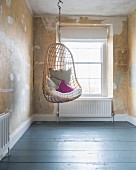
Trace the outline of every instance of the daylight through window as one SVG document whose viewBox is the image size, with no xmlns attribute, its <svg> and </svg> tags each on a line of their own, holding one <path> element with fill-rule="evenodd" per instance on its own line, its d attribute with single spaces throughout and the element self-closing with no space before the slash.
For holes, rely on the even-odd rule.
<svg viewBox="0 0 136 170">
<path fill-rule="evenodd" d="M 104 69 L 104 63 L 105 47 L 105 42 L 103 41 L 93 41 L 89 42 L 77 41 L 67 41 L 63 42 L 71 51 L 73 55 L 74 59 L 75 66 L 77 78 L 82 87 L 84 96 L 85 95 L 102 95 L 103 93 Z"/>
</svg>

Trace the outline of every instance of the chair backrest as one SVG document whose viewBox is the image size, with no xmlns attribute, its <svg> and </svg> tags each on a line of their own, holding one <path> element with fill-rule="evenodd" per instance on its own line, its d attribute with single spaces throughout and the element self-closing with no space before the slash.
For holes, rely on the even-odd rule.
<svg viewBox="0 0 136 170">
<path fill-rule="evenodd" d="M 77 82 L 75 68 L 74 63 L 73 56 L 70 50 L 64 45 L 60 43 L 55 43 L 53 44 L 49 47 L 49 48 L 47 52 L 46 64 L 47 64 L 46 68 L 47 76 L 50 77 L 50 73 L 49 69 L 52 68 L 57 69 L 55 70 L 63 69 L 67 70 L 71 68 L 71 80 L 70 84 L 76 88 L 77 85 L 76 80 Z"/>
<path fill-rule="evenodd" d="M 82 91 L 81 90 L 80 91 L 81 87 L 77 80 L 76 75 L 74 63 L 73 56 L 69 49 L 64 45 L 60 43 L 53 43 L 48 49 L 45 62 L 44 61 L 43 79 L 43 83 L 42 85 L 43 89 L 43 93 L 47 101 L 54 103 L 61 103 L 70 101 L 74 100 L 80 96 Z M 79 91 L 76 96 L 70 98 L 66 98 L 58 96 L 55 94 L 49 89 L 46 76 L 50 77 L 50 68 L 52 68 L 56 70 L 64 69 L 65 70 L 71 69 L 71 76 L 70 85 Z"/>
</svg>

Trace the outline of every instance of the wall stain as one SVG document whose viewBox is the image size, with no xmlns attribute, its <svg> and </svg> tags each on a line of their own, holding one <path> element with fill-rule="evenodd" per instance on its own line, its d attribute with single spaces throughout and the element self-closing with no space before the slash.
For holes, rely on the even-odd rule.
<svg viewBox="0 0 136 170">
<path fill-rule="evenodd" d="M 61 23 L 76 23 L 76 21 L 77 19 L 72 17 L 62 16 L 61 17 Z M 57 16 L 57 20 L 58 22 L 58 18 Z M 52 22 L 51 19 L 50 22 Z"/>
<path fill-rule="evenodd" d="M 33 21 L 32 15 L 28 8 L 27 9 L 26 1 L 22 0 L 4 0 L 0 1 L 2 11 L 0 17 L 0 73 L 1 71 L 0 78 L 0 114 L 5 113 L 8 109 L 10 112 L 10 133 L 13 133 L 16 128 L 17 128 L 25 121 L 31 116 L 32 110 L 32 105 L 33 75 L 33 29 L 32 25 Z M 22 96 L 22 90 L 25 90 L 24 96 Z M 23 24 L 23 29 L 21 28 Z"/>
<path fill-rule="evenodd" d="M 106 20 L 104 19 L 95 19 L 87 17 L 81 17 L 80 16 L 79 23 L 83 24 L 82 23 L 86 24 L 84 23 L 89 24 L 100 24 L 104 21 Z"/>
<path fill-rule="evenodd" d="M 14 22 L 14 20 L 12 16 L 8 16 L 7 18 L 8 24 L 13 24 Z"/>
<path fill-rule="evenodd" d="M 10 9 L 11 1 L 12 0 L 6 0 L 6 4 L 8 8 L 9 7 Z"/>
<path fill-rule="evenodd" d="M 117 70 L 116 77 L 116 84 L 117 88 L 116 90 L 118 93 L 119 87 L 120 84 L 121 86 L 121 73 L 118 71 Z"/>
<path fill-rule="evenodd" d="M 130 88 L 136 88 L 136 63 L 134 63 L 129 69 L 129 84 Z"/>
<path fill-rule="evenodd" d="M 129 82 L 128 99 L 128 104 L 129 112 L 132 116 L 136 117 L 136 103 L 135 105 L 136 97 L 136 37 L 135 39 L 136 35 L 136 10 L 128 16 L 128 42 L 129 58 Z"/>
<path fill-rule="evenodd" d="M 113 109 L 114 113 L 126 113 L 128 107 L 127 102 L 127 94 L 128 88 L 126 84 L 128 84 L 128 56 L 127 52 L 122 59 L 122 55 L 118 52 L 116 51 L 121 51 L 122 49 L 126 49 L 127 51 L 127 18 L 121 17 L 101 17 L 81 16 L 61 16 L 61 23 L 72 24 L 112 24 L 113 23 L 116 30 L 114 33 L 114 55 L 114 81 L 116 85 L 116 90 L 114 90 Z M 43 114 L 51 114 L 56 113 L 56 105 L 49 103 L 45 100 L 42 92 L 42 88 L 41 84 L 42 82 L 43 62 L 45 59 L 47 50 L 50 45 L 56 42 L 56 30 L 51 29 L 52 23 L 54 28 L 58 21 L 58 17 L 52 16 L 46 16 L 45 14 L 44 18 L 46 19 L 46 26 L 44 26 L 41 17 L 35 17 L 34 20 L 34 47 L 36 46 L 40 46 L 40 48 L 35 48 L 39 50 L 34 50 L 34 113 Z M 122 63 L 123 60 L 123 65 Z"/>
</svg>

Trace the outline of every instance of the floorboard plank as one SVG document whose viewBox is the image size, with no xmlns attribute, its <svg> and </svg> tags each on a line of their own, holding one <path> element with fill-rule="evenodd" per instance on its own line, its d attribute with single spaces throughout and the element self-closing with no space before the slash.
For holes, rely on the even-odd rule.
<svg viewBox="0 0 136 170">
<path fill-rule="evenodd" d="M 1 164 L 0 165 L 0 169 L 5 170 L 136 170 L 136 163 L 104 163 L 105 164 L 98 163 L 94 164 L 78 163 L 50 163 L 17 163 L 3 163 Z"/>
<path fill-rule="evenodd" d="M 136 170 L 136 127 L 128 122 L 64 122 L 34 122 L 26 132 L 11 150 L 11 157 L 7 158 L 6 156 L 0 163 L 0 170 L 85 170 L 125 170 Z"/>
<path fill-rule="evenodd" d="M 16 150 L 34 150 L 32 151 L 40 150 L 51 151 L 55 150 L 62 151 L 73 151 L 71 150 L 80 151 L 127 151 L 131 150 L 132 151 L 136 151 L 136 142 L 120 142 L 116 141 L 108 142 L 89 142 L 85 141 L 81 142 L 80 141 L 76 142 L 64 142 L 66 141 L 60 142 L 54 142 L 36 141 L 19 141 L 15 146 L 13 149 Z"/>
<path fill-rule="evenodd" d="M 72 163 L 99 163 L 97 162 L 106 163 L 127 163 L 125 162 L 131 163 L 135 163 L 136 161 L 136 151 L 94 151 L 44 151 L 20 150 L 12 150 L 11 152 L 11 156 L 12 157 L 3 159 L 3 161 L 16 162 L 22 162 L 20 163 L 26 162 L 31 163 L 31 162 L 52 163 L 60 163 L 58 162 L 65 163 L 69 162 Z"/>
</svg>

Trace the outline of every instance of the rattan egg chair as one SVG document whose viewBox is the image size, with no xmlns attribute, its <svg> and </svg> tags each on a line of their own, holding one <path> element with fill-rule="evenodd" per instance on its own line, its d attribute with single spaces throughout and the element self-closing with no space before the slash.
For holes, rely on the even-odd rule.
<svg viewBox="0 0 136 170">
<path fill-rule="evenodd" d="M 59 103 L 62 103 L 71 101 L 81 96 L 82 92 L 81 86 L 80 85 L 77 80 L 76 75 L 74 63 L 73 56 L 71 52 L 64 44 L 60 43 L 61 35 L 60 26 L 60 22 L 61 8 L 60 3 L 64 3 L 60 0 L 58 1 L 59 15 L 59 28 L 58 32 L 59 34 L 59 43 L 55 43 L 50 46 L 49 47 L 47 51 L 47 52 L 44 64 L 43 77 L 43 83 L 42 85 L 43 89 L 43 93 L 47 101 L 51 102 L 52 103 L 58 103 L 58 116 L 59 114 Z M 60 70 L 65 70 L 65 71 L 70 69 L 69 81 L 68 84 L 73 87 L 74 90 L 72 92 L 66 93 L 61 93 L 56 91 L 56 88 L 55 90 L 51 90 L 48 83 L 48 79 L 50 79 L 52 75 L 51 74 L 51 69 Z M 60 81 L 62 81 L 61 79 Z"/>
<path fill-rule="evenodd" d="M 61 103 L 68 102 L 74 100 L 79 97 L 81 96 L 82 90 L 80 85 L 77 80 L 76 75 L 75 69 L 74 62 L 72 54 L 68 48 L 64 45 L 61 43 L 54 43 L 48 48 L 46 58 L 44 63 L 43 78 L 43 93 L 47 101 L 54 103 Z M 70 86 L 74 87 L 74 91 L 77 91 L 74 93 L 73 91 L 73 93 L 70 97 L 68 93 L 64 95 L 63 93 L 61 96 L 55 93 L 53 93 L 52 89 L 51 91 L 48 85 L 47 78 L 47 77 L 51 78 L 50 71 L 51 68 L 57 70 L 66 70 L 71 69 L 71 71 Z"/>
</svg>

